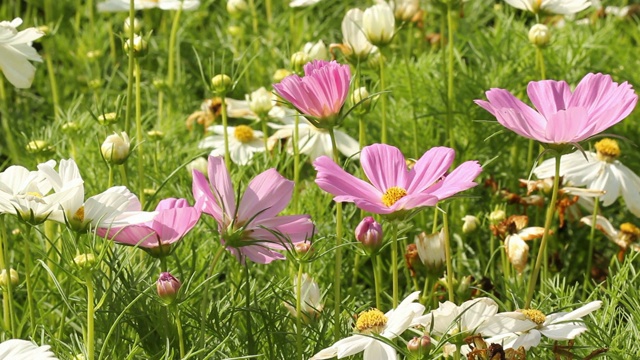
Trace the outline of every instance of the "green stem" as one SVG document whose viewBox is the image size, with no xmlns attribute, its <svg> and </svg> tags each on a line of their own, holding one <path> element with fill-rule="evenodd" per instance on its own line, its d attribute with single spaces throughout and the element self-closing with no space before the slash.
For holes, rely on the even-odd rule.
<svg viewBox="0 0 640 360">
<path fill-rule="evenodd" d="M 363 115 L 359 115 L 361 116 L 358 116 L 359 130 L 359 145 L 361 151 L 366 144 L 366 129 L 365 120 Z"/>
<path fill-rule="evenodd" d="M 251 289 L 250 276 L 248 262 L 244 265 L 245 275 L 245 306 L 246 308 L 245 313 L 246 327 L 247 331 L 248 355 L 254 355 L 257 353 L 255 347 L 255 343 L 252 330 L 252 323 L 250 307 L 251 307 Z"/>
<path fill-rule="evenodd" d="M 220 97 L 221 97 L 221 114 L 223 127 L 224 149 L 224 154 L 225 164 L 228 170 L 230 170 L 231 164 L 229 149 L 228 128 L 228 119 L 226 99 L 226 93 L 222 93 Z"/>
<path fill-rule="evenodd" d="M 9 246 L 7 241 L 6 226 L 5 228 L 4 216 L 0 216 L 0 267 L 5 270 L 5 273 L 7 277 L 7 281 L 6 286 L 3 287 L 3 316 L 5 332 L 11 334 L 15 334 L 13 323 L 13 303 L 12 288 L 13 286 L 11 282 L 10 272 L 11 268 L 9 264 Z"/>
<path fill-rule="evenodd" d="M 540 72 L 540 80 L 545 80 L 546 78 L 545 64 L 543 52 L 541 47 L 537 46 L 536 47 L 536 61 L 537 61 Z"/>
<path fill-rule="evenodd" d="M 373 254 L 371 257 L 371 261 L 373 269 L 374 281 L 375 292 L 376 308 L 381 310 L 381 275 L 379 272 L 380 267 L 377 254 Z"/>
<path fill-rule="evenodd" d="M 45 55 L 45 60 L 47 67 L 47 71 L 49 76 L 51 96 L 52 96 L 53 104 L 54 118 L 57 119 L 59 114 L 60 109 L 60 105 L 57 85 L 55 75 L 54 67 L 52 61 L 52 56 L 49 50 Z M 45 49 L 50 50 L 48 46 Z"/>
<path fill-rule="evenodd" d="M 381 109 L 381 143 L 386 144 L 387 142 L 387 113 L 386 115 L 387 102 L 386 95 L 383 93 L 380 99 Z M 385 82 L 384 71 L 385 65 L 383 60 L 380 66 L 379 71 L 380 91 L 385 91 Z M 381 47 L 379 50 L 381 59 L 384 59 Z"/>
<path fill-rule="evenodd" d="M 595 242 L 595 234 L 597 221 L 597 217 L 599 209 L 599 197 L 594 197 L 594 203 L 593 210 L 591 227 L 589 239 L 589 246 L 587 262 L 587 266 L 585 270 L 585 276 L 583 286 L 583 300 L 585 300 L 589 294 L 588 293 L 587 288 L 591 279 L 591 272 L 593 257 Z"/>
<path fill-rule="evenodd" d="M 173 86 L 175 75 L 175 49 L 179 25 L 179 21 L 182 11 L 182 2 L 180 6 L 174 16 L 170 35 L 169 44 L 168 70 L 167 81 L 167 85 L 170 89 Z"/>
<path fill-rule="evenodd" d="M 398 252 L 397 229 L 397 224 L 394 220 L 391 223 L 391 253 L 392 259 L 392 281 L 393 287 L 392 291 L 393 295 L 393 308 L 395 309 L 398 304 L 399 293 L 398 274 Z"/>
<path fill-rule="evenodd" d="M 530 278 L 524 308 L 529 309 L 532 301 L 538 277 L 542 263 L 548 261 L 544 256 L 554 215 L 555 213 L 560 177 L 560 166 L 561 154 L 556 152 L 555 159 L 555 173 L 551 201 L 548 207 L 545 221 L 544 232 L 537 255 L 535 266 Z"/>
<path fill-rule="evenodd" d="M 447 135 L 449 139 L 449 146 L 453 149 L 455 149 L 455 144 L 453 132 L 453 119 L 454 85 L 454 37 L 453 24 L 454 20 L 453 16 L 454 12 L 452 8 L 453 4 L 453 1 L 447 1 L 447 31 L 448 35 L 447 46 L 447 53 L 448 57 L 447 62 L 447 115 L 446 119 Z"/>
<path fill-rule="evenodd" d="M 342 232 L 343 234 L 342 224 L 343 218 L 342 203 L 336 203 L 336 244 L 334 280 L 334 313 L 335 317 L 334 326 L 334 337 L 336 341 L 340 339 L 340 318 L 341 310 L 340 312 L 341 300 L 341 279 L 342 257 L 342 252 L 341 248 L 342 242 Z M 331 127 L 329 131 L 333 152 L 334 160 L 336 164 L 340 164 L 339 160 L 339 156 L 336 143 L 334 129 Z"/>
<path fill-rule="evenodd" d="M 299 190 L 300 162 L 299 139 L 299 114 L 294 115 L 294 132 L 292 140 L 293 153 L 294 157 L 294 185 L 293 196 L 292 200 L 293 208 L 294 213 L 298 213 L 299 198 L 298 194 Z"/>
<path fill-rule="evenodd" d="M 272 0 L 265 0 L 265 4 L 267 21 L 267 22 L 270 26 L 272 22 Z"/>
<path fill-rule="evenodd" d="M 200 323 L 199 346 L 203 350 L 205 346 L 205 331 L 207 320 L 207 307 L 210 303 L 209 295 L 210 287 L 210 283 L 209 279 L 212 276 L 216 266 L 225 248 L 222 246 L 220 246 L 216 253 L 209 269 L 207 273 L 207 277 L 203 280 L 206 282 L 204 287 L 201 304 L 200 313 Z"/>
<path fill-rule="evenodd" d="M 30 236 L 32 227 L 31 225 L 27 225 L 24 238 L 25 274 L 25 279 L 27 287 L 27 302 L 29 314 L 30 324 L 31 330 L 35 331 L 36 327 L 36 323 L 35 310 L 33 303 L 33 282 L 31 276 L 32 266 L 33 268 L 32 262 L 30 246 L 31 242 L 31 236 Z"/>
<path fill-rule="evenodd" d="M 258 31 L 258 17 L 256 8 L 254 0 L 249 0 L 249 6 L 251 14 L 252 21 L 252 25 L 253 33 L 255 36 L 259 36 Z"/>
<path fill-rule="evenodd" d="M 449 301 L 454 302 L 454 278 L 452 260 L 452 253 L 451 249 L 449 228 L 448 217 L 448 213 L 443 211 L 443 228 L 445 240 L 445 253 L 447 273 L 446 275 L 447 281 L 448 295 Z"/>
<path fill-rule="evenodd" d="M 180 312 L 176 305 L 175 312 L 175 318 L 178 335 L 179 340 L 179 344 L 180 358 L 184 359 L 186 354 L 185 347 L 184 337 L 183 332 L 183 328 L 180 316 Z"/>
<path fill-rule="evenodd" d="M 300 261 L 297 275 L 296 288 L 296 346 L 300 359 L 304 359 L 302 341 L 302 303 L 302 283 L 303 267 L 303 263 Z"/>
<path fill-rule="evenodd" d="M 92 279 L 92 271 L 86 271 L 85 275 L 85 279 L 87 290 L 87 334 L 85 342 L 88 360 L 94 360 L 94 320 L 95 316 L 94 291 L 94 287 Z"/>
<path fill-rule="evenodd" d="M 129 185 L 127 176 L 127 172 L 124 164 L 122 165 L 117 165 L 119 168 L 120 175 L 122 184 L 123 185 L 128 187 Z"/>
<path fill-rule="evenodd" d="M 4 80 L 4 76 L 0 76 L 0 113 L 2 121 L 2 128 L 4 132 L 4 138 L 6 141 L 8 147 L 8 151 L 11 158 L 11 163 L 17 164 L 20 163 L 20 150 L 19 152 L 14 139 L 14 135 L 12 134 L 11 127 L 9 123 L 8 100 L 6 92 Z"/>
<path fill-rule="evenodd" d="M 268 128 L 267 124 L 268 118 L 264 117 L 265 118 L 261 117 L 260 120 L 261 125 L 263 134 L 263 143 L 265 150 L 265 160 L 267 160 L 269 156 L 268 141 Z"/>
<path fill-rule="evenodd" d="M 135 109 L 136 131 L 137 145 L 136 147 L 138 155 L 138 179 L 139 199 L 143 210 L 145 205 L 144 182 L 144 163 L 143 140 L 142 115 L 141 114 L 141 70 L 138 59 L 135 59 Z"/>
<path fill-rule="evenodd" d="M 129 42 L 128 51 L 128 66 L 127 89 L 127 95 L 125 119 L 124 129 L 128 134 L 131 121 L 131 115 L 133 95 L 134 73 L 135 64 L 134 57 L 134 46 L 133 39 L 135 34 L 134 30 L 135 13 L 134 0 L 130 0 L 129 15 L 129 19 L 130 29 L 129 34 L 126 34 L 128 37 L 127 41 Z"/>
<path fill-rule="evenodd" d="M 404 56 L 405 67 L 407 74 L 408 83 L 409 87 L 409 99 L 411 99 L 411 104 L 412 116 L 413 120 L 412 125 L 413 135 L 412 133 L 413 147 L 413 155 L 415 158 L 419 158 L 418 149 L 418 119 L 416 111 L 415 102 L 414 90 L 413 83 L 413 77 L 411 71 L 410 64 L 410 60 L 411 54 L 413 47 L 413 24 L 414 23 L 410 22 L 407 31 L 408 37 L 405 49 Z"/>
</svg>

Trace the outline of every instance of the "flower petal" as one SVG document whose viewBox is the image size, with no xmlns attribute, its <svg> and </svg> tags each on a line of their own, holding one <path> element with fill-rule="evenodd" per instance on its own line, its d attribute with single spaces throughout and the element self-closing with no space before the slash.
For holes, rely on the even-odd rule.
<svg viewBox="0 0 640 360">
<path fill-rule="evenodd" d="M 404 156 L 398 148 L 384 144 L 375 144 L 364 147 L 361 154 L 361 164 L 364 171 L 371 184 L 383 193 L 388 189 L 395 186 L 400 187 L 407 190 L 412 180 L 412 173 L 408 171 L 406 162 Z M 426 156 L 425 161 L 431 160 L 431 156 Z M 437 149 L 430 154 L 438 153 Z"/>
<path fill-rule="evenodd" d="M 285 178 L 274 169 L 268 169 L 252 179 L 244 193 L 239 203 L 237 217 L 239 222 L 247 221 L 254 217 L 254 221 L 271 218 L 277 216 L 290 202 L 294 186 L 293 182 Z"/>
</svg>

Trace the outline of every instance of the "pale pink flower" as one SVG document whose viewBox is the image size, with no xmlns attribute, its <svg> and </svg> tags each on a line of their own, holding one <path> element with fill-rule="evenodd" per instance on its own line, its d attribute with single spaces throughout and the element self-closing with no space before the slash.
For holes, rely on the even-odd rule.
<svg viewBox="0 0 640 360">
<path fill-rule="evenodd" d="M 407 168 L 406 161 L 400 150 L 392 146 L 383 144 L 376 144 L 362 148 L 361 163 L 370 184 L 346 172 L 325 155 L 319 158 L 313 163 L 318 173 L 316 182 L 320 188 L 334 195 L 335 202 L 353 202 L 358 207 L 366 211 L 379 214 L 387 214 L 427 206 L 434 206 L 440 201 L 477 185 L 474 180 L 482 170 L 477 161 L 466 161 L 450 173 L 447 172 L 453 162 L 455 155 L 454 150 L 446 147 L 435 147 L 426 152 L 411 169 Z"/>
<path fill-rule="evenodd" d="M 500 124 L 520 135 L 544 143 L 552 144 L 577 143 L 603 131 L 624 119 L 634 108 L 638 98 L 631 85 L 626 82 L 618 84 L 608 75 L 590 73 L 586 75 L 572 93 L 566 81 L 545 80 L 529 83 L 527 89 L 528 95 L 537 111 L 530 107 L 506 90 L 494 88 L 485 93 L 489 101 L 475 100 L 476 103 L 495 116 Z"/>
<path fill-rule="evenodd" d="M 109 239 L 121 244 L 135 246 L 150 250 L 152 254 L 161 256 L 169 254 L 170 249 L 165 248 L 183 238 L 198 222 L 201 212 L 200 210 L 190 206 L 186 199 L 167 198 L 161 201 L 155 209 L 155 215 L 152 220 L 140 224 L 130 225 L 124 227 L 102 228 L 97 228 L 97 234 L 102 237 Z"/>
<path fill-rule="evenodd" d="M 236 196 L 230 176 L 221 157 L 210 156 L 208 170 L 210 185 L 203 174 L 196 170 L 193 171 L 193 193 L 197 207 L 214 218 L 217 222 L 222 244 L 242 262 L 248 257 L 251 261 L 264 264 L 277 260 L 284 259 L 284 255 L 276 251 L 289 249 L 295 244 L 307 240 L 313 235 L 314 227 L 309 215 L 277 216 L 290 202 L 294 186 L 293 182 L 284 178 L 274 169 L 270 169 L 260 174 L 251 180 L 239 203 L 236 205 Z"/>
<path fill-rule="evenodd" d="M 348 95 L 351 77 L 350 66 L 340 64 L 335 61 L 314 60 L 304 66 L 305 75 L 301 77 L 296 74 L 290 75 L 277 84 L 273 84 L 274 90 L 284 99 L 289 102 L 312 121 L 316 127 L 326 127 L 335 125 L 335 121 L 341 110 Z"/>
</svg>

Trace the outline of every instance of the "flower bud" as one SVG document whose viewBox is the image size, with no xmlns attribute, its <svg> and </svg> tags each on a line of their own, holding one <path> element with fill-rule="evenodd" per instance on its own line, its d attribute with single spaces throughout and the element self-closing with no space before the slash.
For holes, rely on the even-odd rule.
<svg viewBox="0 0 640 360">
<path fill-rule="evenodd" d="M 217 94 L 225 94 L 231 89 L 232 81 L 232 80 L 228 75 L 224 74 L 219 74 L 214 76 L 211 80 L 212 87 L 214 92 Z"/>
<path fill-rule="evenodd" d="M 93 254 L 89 253 L 90 254 L 80 254 L 75 257 L 74 257 L 73 261 L 76 267 L 80 270 L 85 270 L 90 269 L 94 266 L 96 262 L 96 258 Z"/>
<path fill-rule="evenodd" d="M 97 118 L 99 123 L 102 125 L 108 125 L 113 124 L 117 122 L 117 114 L 114 112 L 109 112 L 111 113 L 106 113 L 98 116 Z"/>
<path fill-rule="evenodd" d="M 102 55 L 102 51 L 98 50 L 91 50 L 86 53 L 86 57 L 90 60 L 94 60 L 99 59 Z"/>
<path fill-rule="evenodd" d="M 273 101 L 273 97 L 272 93 L 267 90 L 263 87 L 262 87 L 257 90 L 252 92 L 248 97 L 248 101 L 250 110 L 254 112 L 258 117 L 262 118 L 266 117 L 269 112 L 274 106 Z"/>
<path fill-rule="evenodd" d="M 247 11 L 248 7 L 248 6 L 245 0 L 228 0 L 226 6 L 226 8 L 230 16 L 238 18 L 241 17 L 243 13 Z"/>
<path fill-rule="evenodd" d="M 322 40 L 319 40 L 317 43 L 308 42 L 304 45 L 303 52 L 307 54 L 310 60 L 329 60 L 329 54 L 326 46 Z"/>
<path fill-rule="evenodd" d="M 535 24 L 530 30 L 528 36 L 530 42 L 534 45 L 538 47 L 542 47 L 546 46 L 550 42 L 551 34 L 549 29 L 546 25 L 542 24 Z"/>
<path fill-rule="evenodd" d="M 181 282 L 168 272 L 164 272 L 160 274 L 159 278 L 156 283 L 157 293 L 161 300 L 167 305 L 171 304 L 177 299 L 179 290 L 181 286 Z"/>
<path fill-rule="evenodd" d="M 278 83 L 288 76 L 292 74 L 291 73 L 289 70 L 285 69 L 279 69 L 275 71 L 272 78 L 274 82 Z"/>
<path fill-rule="evenodd" d="M 355 89 L 352 94 L 350 99 L 353 106 L 357 106 L 354 110 L 355 113 L 361 115 L 367 114 L 372 108 L 372 99 L 368 97 L 370 95 L 366 87 L 360 87 Z"/>
<path fill-rule="evenodd" d="M 124 163 L 127 159 L 129 155 L 130 147 L 130 141 L 128 135 L 124 132 L 119 134 L 115 133 L 112 135 L 108 136 L 101 146 L 102 155 L 107 162 L 111 164 L 119 165 Z"/>
<path fill-rule="evenodd" d="M 129 38 L 128 37 L 131 33 L 130 19 L 128 16 L 124 21 L 123 29 L 125 37 Z M 142 27 L 142 21 L 137 18 L 134 18 L 133 27 L 133 31 L 134 33 L 138 33 L 141 31 Z"/>
<path fill-rule="evenodd" d="M 519 274 L 523 273 L 526 267 L 528 261 L 529 247 L 523 239 L 518 234 L 514 234 L 506 237 L 504 242 L 505 252 L 508 259 Z"/>
<path fill-rule="evenodd" d="M 427 354 L 431 346 L 431 341 L 430 337 L 425 335 L 420 337 L 413 337 L 413 339 L 407 342 L 407 348 L 410 353 L 417 355 L 423 355 Z"/>
<path fill-rule="evenodd" d="M 10 269 L 9 274 L 11 275 L 7 276 L 6 269 L 2 269 L 0 272 L 0 287 L 4 288 L 8 285 L 8 281 L 10 281 L 11 286 L 17 286 L 19 282 L 19 276 L 16 270 L 12 269 Z"/>
<path fill-rule="evenodd" d="M 151 130 L 146 133 L 151 141 L 161 141 L 164 137 L 165 136 L 164 132 L 163 132 L 159 130 Z"/>
<path fill-rule="evenodd" d="M 293 54 L 292 53 L 291 60 L 291 66 L 295 73 L 302 73 L 304 65 L 308 63 L 311 59 L 307 53 L 300 51 Z"/>
<path fill-rule="evenodd" d="M 227 32 L 233 37 L 242 37 L 244 31 L 242 27 L 234 25 L 232 25 L 227 28 Z"/>
<path fill-rule="evenodd" d="M 477 228 L 479 224 L 479 219 L 476 217 L 472 215 L 467 215 L 462 218 L 464 222 L 462 228 L 463 233 L 467 234 L 475 231 Z"/>
<path fill-rule="evenodd" d="M 411 21 L 415 15 L 419 12 L 420 8 L 419 0 L 396 0 L 394 4 L 394 15 L 396 20 L 402 22 Z"/>
<path fill-rule="evenodd" d="M 303 256 L 312 251 L 313 251 L 310 243 L 308 242 L 303 242 L 301 243 L 296 243 L 294 246 L 294 248 L 297 254 L 301 256 Z"/>
<path fill-rule="evenodd" d="M 379 223 L 375 221 L 373 217 L 368 216 L 363 219 L 355 229 L 355 235 L 356 239 L 360 242 L 367 251 L 374 253 L 382 246 L 383 240 L 383 232 L 382 227 Z"/>
<path fill-rule="evenodd" d="M 49 142 L 45 140 L 34 140 L 29 142 L 26 146 L 27 152 L 31 154 L 37 154 L 45 156 L 51 156 L 55 151 L 55 147 L 49 144 Z"/>
<path fill-rule="evenodd" d="M 206 176 L 208 176 L 208 161 L 204 158 L 202 157 L 198 157 L 185 166 L 185 168 L 191 176 L 193 174 L 193 170 L 197 170 L 198 171 Z"/>
<path fill-rule="evenodd" d="M 80 124 L 76 122 L 72 121 L 70 121 L 65 123 L 64 123 L 61 128 L 63 132 L 70 134 L 74 134 L 78 132 L 80 129 Z"/>
<path fill-rule="evenodd" d="M 393 37 L 395 29 L 395 19 L 393 11 L 389 5 L 383 2 L 384 3 L 379 3 L 368 8 L 364 11 L 362 21 L 362 30 L 371 44 L 378 46 L 384 46 L 390 43 Z"/>
<path fill-rule="evenodd" d="M 366 62 L 368 67 L 372 70 L 377 71 L 382 67 L 380 66 L 385 66 L 384 62 L 384 58 L 381 54 L 379 50 L 375 49 L 368 54 L 369 55 Z"/>
<path fill-rule="evenodd" d="M 500 210 L 495 210 L 489 214 L 489 220 L 493 223 L 497 223 L 504 220 L 506 218 L 506 214 L 505 211 L 498 209 Z"/>
<path fill-rule="evenodd" d="M 440 272 L 441 269 L 445 261 L 445 243 L 444 232 L 442 229 L 440 232 L 432 234 L 421 233 L 415 238 L 415 242 L 420 259 L 427 269 L 435 273 Z"/>
<path fill-rule="evenodd" d="M 138 35 L 134 35 L 133 42 L 133 56 L 136 57 L 141 57 L 147 54 L 147 41 L 140 36 Z M 124 49 L 126 53 L 129 53 L 129 49 L 131 41 L 131 39 L 126 39 L 124 43 Z"/>
</svg>

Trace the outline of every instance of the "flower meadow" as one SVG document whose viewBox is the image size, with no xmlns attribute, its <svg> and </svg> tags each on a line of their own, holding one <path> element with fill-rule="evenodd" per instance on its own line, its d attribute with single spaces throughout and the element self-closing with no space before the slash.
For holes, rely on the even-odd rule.
<svg viewBox="0 0 640 360">
<path fill-rule="evenodd" d="M 640 355 L 640 282 L 636 268 L 640 260 L 640 158 L 637 154 L 639 61 L 635 51 L 640 40 L 640 2 L 623 0 L 361 0 L 143 0 L 39 1 L 5 0 L 0 3 L 0 284 L 2 302 L 0 359 L 363 359 L 367 360 L 426 359 L 509 360 L 538 359 L 637 359 Z"/>
</svg>

